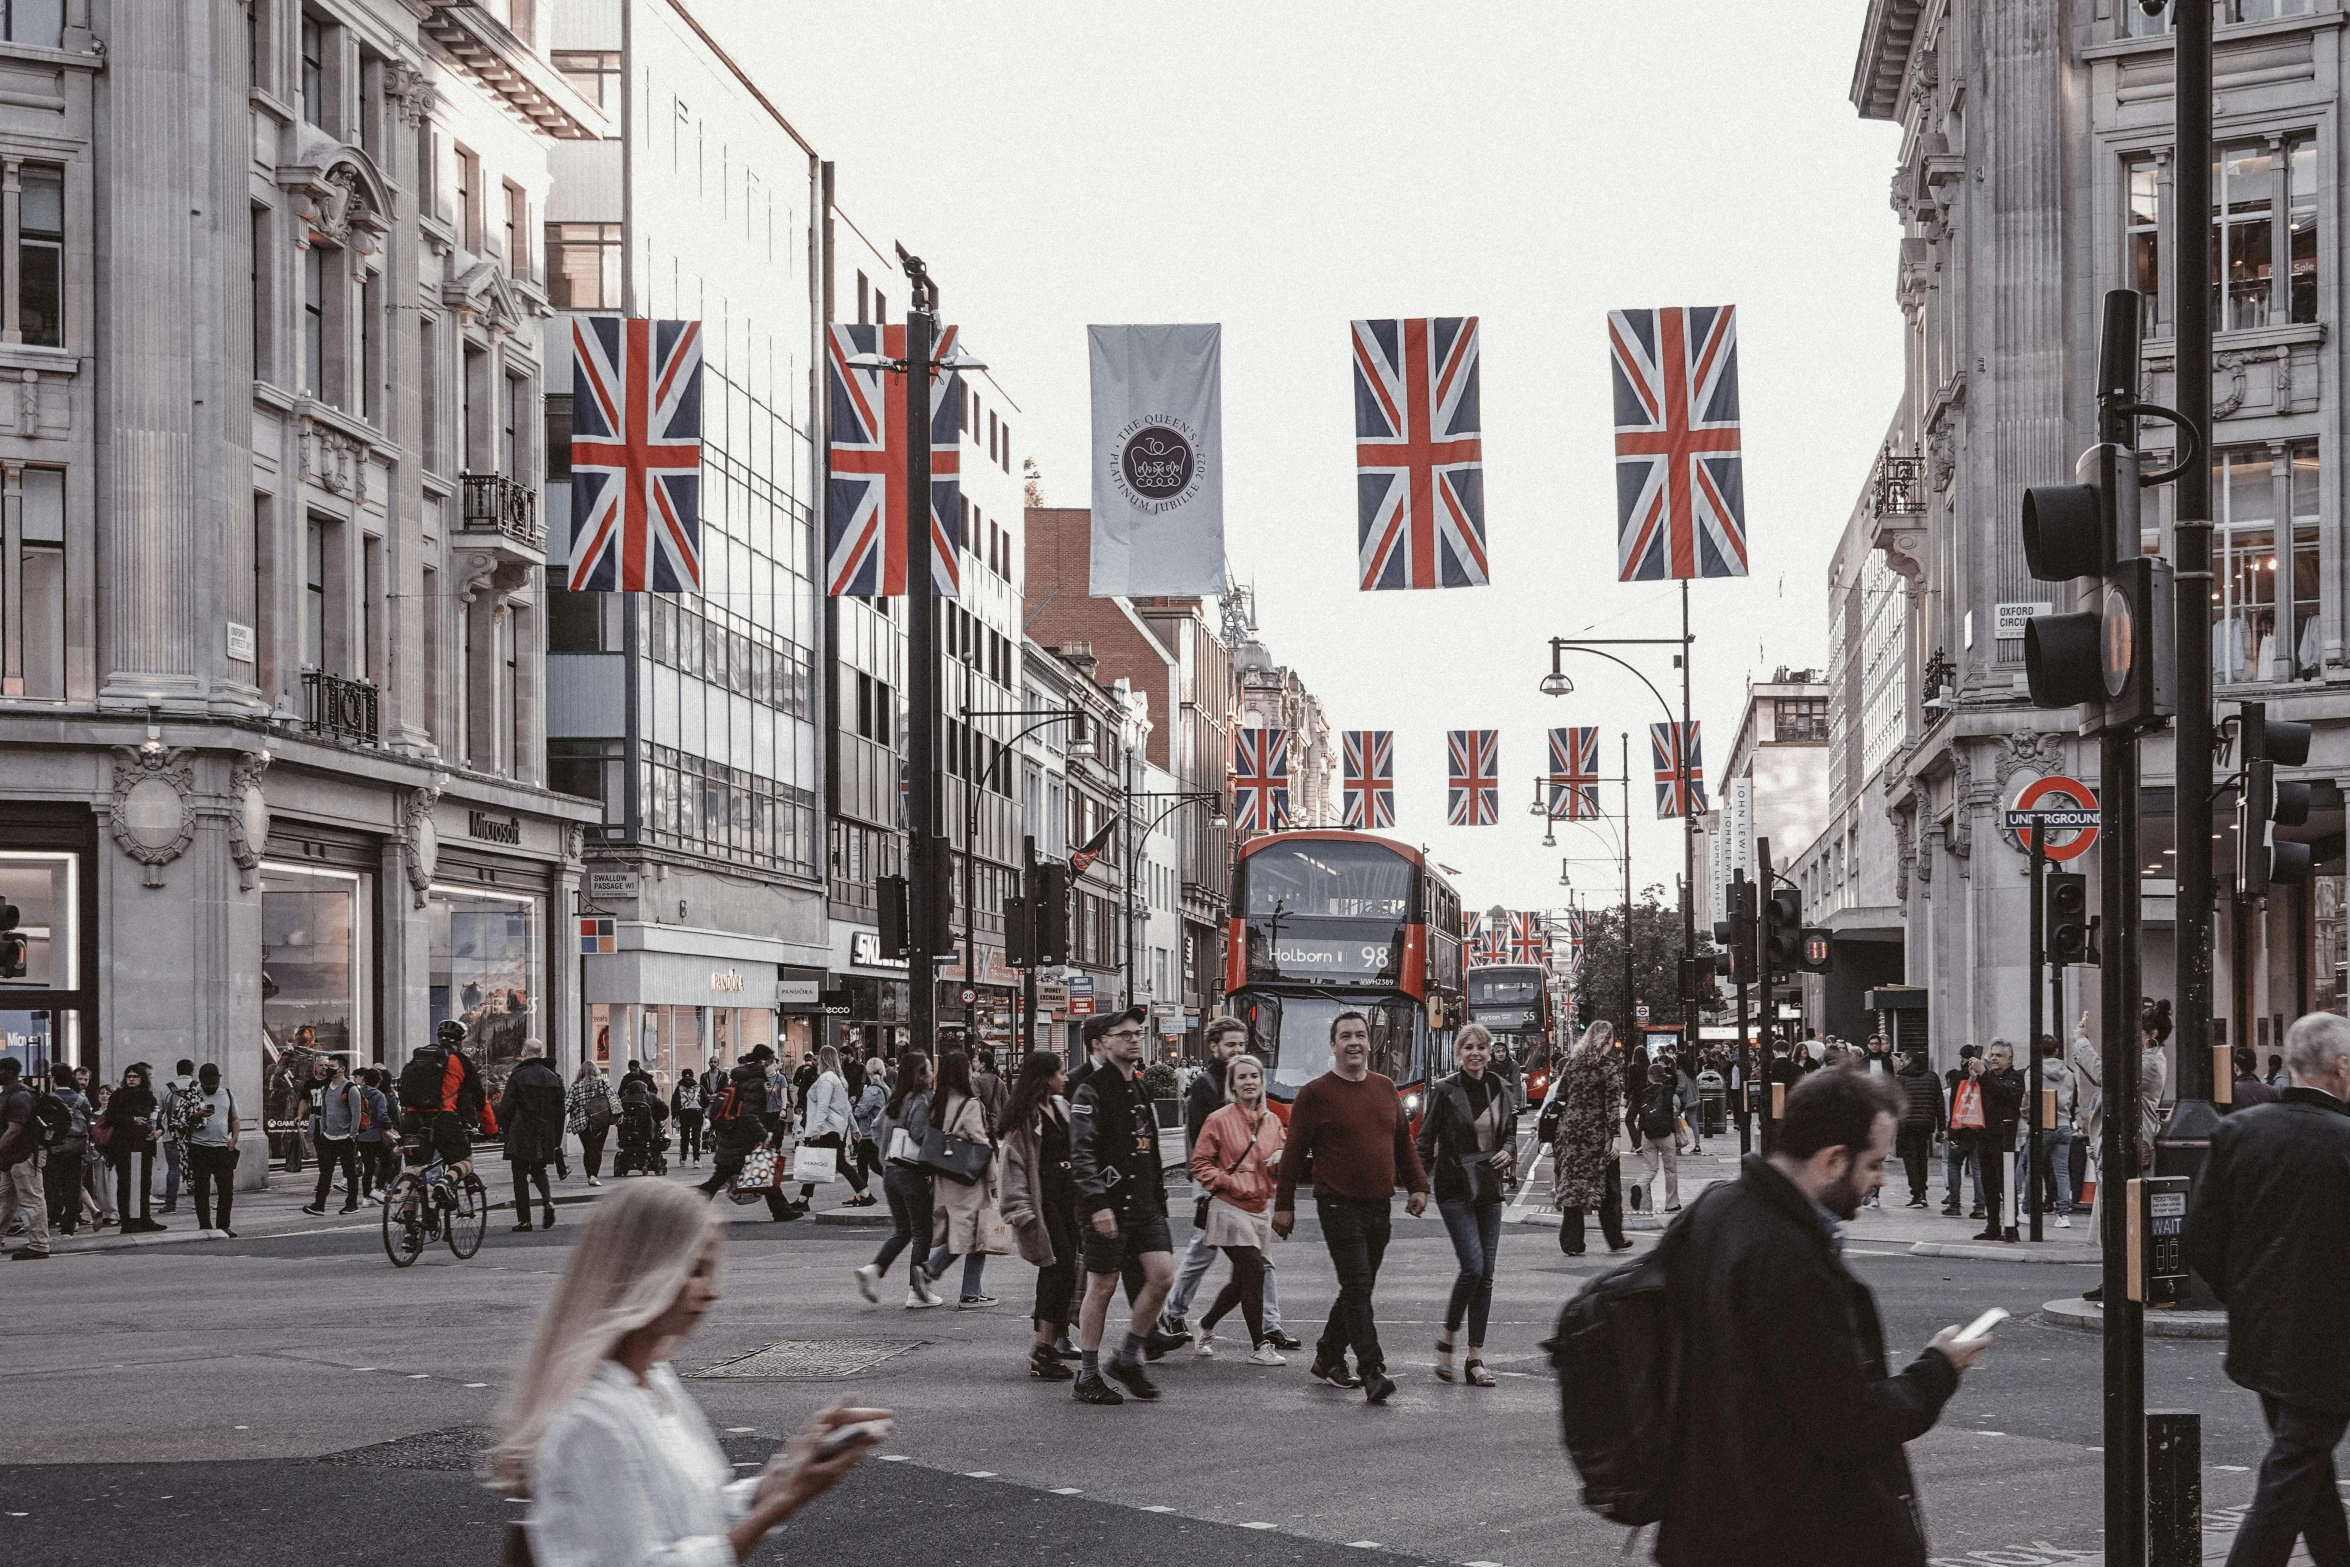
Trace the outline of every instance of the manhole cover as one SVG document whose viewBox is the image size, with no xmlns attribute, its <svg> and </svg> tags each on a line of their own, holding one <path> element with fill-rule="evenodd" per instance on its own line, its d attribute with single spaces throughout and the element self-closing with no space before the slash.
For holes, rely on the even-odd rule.
<svg viewBox="0 0 2350 1567">
<path fill-rule="evenodd" d="M 714 1364 L 686 1374 L 690 1378 L 817 1380 L 849 1378 L 868 1371 L 885 1361 L 922 1346 L 924 1342 L 857 1339 L 782 1341 L 737 1358 Z"/>
</svg>

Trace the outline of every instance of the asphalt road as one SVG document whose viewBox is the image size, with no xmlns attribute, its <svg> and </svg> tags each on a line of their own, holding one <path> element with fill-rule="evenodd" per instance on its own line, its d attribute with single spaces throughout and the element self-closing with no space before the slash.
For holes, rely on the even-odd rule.
<svg viewBox="0 0 2350 1567">
<path fill-rule="evenodd" d="M 1024 1375 L 1025 1313 L 1034 1274 L 1014 1257 L 989 1263 L 996 1310 L 908 1312 L 859 1300 L 848 1276 L 880 1240 L 877 1232 L 767 1223 L 730 1208 L 727 1294 L 679 1362 L 698 1371 L 779 1345 L 790 1378 L 711 1376 L 689 1382 L 742 1461 L 755 1462 L 813 1409 L 846 1392 L 898 1411 L 894 1451 L 777 1537 L 768 1550 L 947 1563 L 1200 1560 L 1204 1551 L 1235 1564 L 1355 1560 L 1381 1552 L 1505 1567 L 1621 1561 L 1622 1534 L 1581 1510 L 1555 1434 L 1555 1396 L 1537 1352 L 1561 1301 L 1607 1260 L 1566 1260 L 1546 1229 L 1506 1228 L 1488 1356 L 1502 1383 L 1492 1391 L 1437 1384 L 1427 1370 L 1454 1264 L 1437 1221 L 1399 1218 L 1380 1292 L 1380 1329 L 1404 1392 L 1384 1410 L 1309 1381 L 1301 1352 L 1285 1370 L 1172 1356 L 1159 1405 L 1089 1410 Z M 0 1348 L 0 1401 L 11 1429 L 0 1480 L 0 1562 L 146 1563 L 491 1561 L 510 1505 L 478 1487 L 469 1465 L 577 1222 L 524 1237 L 499 1228 L 471 1263 L 434 1252 L 408 1271 L 389 1267 L 372 1228 L 76 1256 L 4 1270 L 10 1332 Z M 2021 1320 L 2008 1324 L 1934 1432 L 1912 1446 L 1938 1560 L 2028 1567 L 2096 1552 L 2101 1492 L 2099 1340 Z M 2020 1317 L 2093 1281 L 2088 1268 L 1918 1258 L 1854 1247 L 1851 1264 L 1877 1290 L 1897 1359 L 1993 1303 Z M 2221 1377 L 2217 1343 L 2149 1341 L 2150 1403 L 2203 1412 L 2208 1509 L 2244 1502 L 2263 1441 L 2255 1403 Z M 1307 1214 L 1298 1240 L 1276 1250 L 1288 1327 L 1311 1342 L 1334 1286 Z"/>
</svg>

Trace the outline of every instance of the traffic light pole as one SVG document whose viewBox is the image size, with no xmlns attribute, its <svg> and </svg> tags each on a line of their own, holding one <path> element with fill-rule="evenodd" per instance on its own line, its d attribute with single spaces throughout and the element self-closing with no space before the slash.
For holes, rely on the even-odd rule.
<svg viewBox="0 0 2350 1567">
<path fill-rule="evenodd" d="M 1696 1061 L 1699 1035 L 1694 878 L 1696 851 L 1696 799 L 1689 774 L 1692 731 L 1690 596 L 1689 578 L 1680 579 L 1681 648 L 1676 657 L 1682 676 L 1680 739 L 1675 751 L 1679 766 L 1684 839 L 1685 868 L 1682 889 L 1684 936 L 1683 970 L 1687 976 L 1683 1001 L 1683 1061 Z"/>
<path fill-rule="evenodd" d="M 1774 875 L 1768 839 L 1758 837 L 1755 850 L 1759 875 L 1755 937 L 1754 971 L 1760 986 L 1760 1020 L 1758 1030 L 1758 1061 L 1760 1129 L 1758 1139 L 1761 1151 L 1767 1156 L 1774 1148 L 1777 1113 L 1774 1097 L 1779 1086 L 1773 1074 L 1769 1046 L 1776 1029 L 1775 983 L 1771 968 L 1774 906 L 1770 897 Z"/>
<path fill-rule="evenodd" d="M 1628 1058 L 1634 1039 L 1636 1016 L 1634 996 L 1634 943 L 1631 863 L 1629 839 L 1630 811 L 1629 733 L 1624 731 L 1621 735 L 1622 759 L 1622 798 L 1625 826 L 1623 844 L 1623 927 L 1622 932 L 1624 980 L 1622 1002 L 1623 1015 L 1618 1027 L 1620 1040 Z"/>
<path fill-rule="evenodd" d="M 2042 1036 L 2045 1030 L 2041 978 L 2046 954 L 2045 857 L 2042 822 L 2034 819 L 2029 834 L 2030 893 L 2028 982 L 2029 1002 L 2027 1046 L 2030 1056 L 2028 1071 L 2029 1135 L 2025 1165 L 2029 1210 L 2029 1238 L 2033 1243 L 2044 1240 L 2040 1193 L 2043 1074 Z"/>
<path fill-rule="evenodd" d="M 945 884 L 940 874 L 938 750 L 941 710 L 936 617 L 932 578 L 930 408 L 936 291 L 921 262 L 899 251 L 914 294 L 905 319 L 904 377 L 907 481 L 903 522 L 908 628 L 910 727 L 908 754 L 908 955 L 910 1043 L 915 1050 L 934 1052 L 937 1044 L 937 984 L 934 953 L 947 911 L 936 907 Z"/>
<path fill-rule="evenodd" d="M 1037 958 L 1032 935 L 1029 941 L 1028 961 L 1023 970 L 1021 1028 L 1022 1058 L 1035 1050 L 1035 1032 L 1037 1001 Z M 1024 835 L 1022 842 L 1022 878 L 1021 883 L 1024 914 L 1035 883 L 1036 854 L 1034 835 Z M 1026 915 L 1033 923 L 1033 913 Z"/>
</svg>

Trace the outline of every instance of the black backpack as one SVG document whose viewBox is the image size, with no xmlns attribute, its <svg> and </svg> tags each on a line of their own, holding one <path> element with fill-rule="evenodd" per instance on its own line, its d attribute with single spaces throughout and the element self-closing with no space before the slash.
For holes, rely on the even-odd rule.
<svg viewBox="0 0 2350 1567">
<path fill-rule="evenodd" d="M 1618 1524 L 1634 1528 L 1661 1520 L 1677 1476 L 1676 1430 L 1683 1362 L 1669 1268 L 1680 1250 L 1685 1214 L 1648 1254 L 1592 1279 L 1561 1311 L 1555 1335 L 1543 1344 L 1560 1386 L 1562 1440 L 1581 1479 L 1583 1505 Z"/>
<path fill-rule="evenodd" d="M 447 1061 L 447 1052 L 437 1044 L 416 1051 L 403 1067 L 396 1088 L 398 1103 L 403 1110 L 420 1113 L 437 1112 L 442 1109 Z"/>
<path fill-rule="evenodd" d="M 30 1116 L 31 1129 L 39 1146 L 51 1150 L 73 1134 L 74 1118 L 69 1106 L 49 1092 L 43 1091 L 35 1097 Z"/>
<path fill-rule="evenodd" d="M 1643 1137 L 1659 1141 L 1671 1140 L 1676 1134 L 1677 1120 L 1675 1084 L 1650 1085 L 1644 1096 L 1638 1119 L 1638 1127 Z"/>
</svg>

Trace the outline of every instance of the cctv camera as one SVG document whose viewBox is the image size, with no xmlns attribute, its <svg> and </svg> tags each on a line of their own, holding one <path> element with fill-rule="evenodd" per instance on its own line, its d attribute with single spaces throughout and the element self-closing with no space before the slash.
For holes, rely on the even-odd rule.
<svg viewBox="0 0 2350 1567">
<path fill-rule="evenodd" d="M 2149 16 L 2160 15 L 2167 7 L 2169 0 L 2138 0 L 2143 12 Z"/>
</svg>

